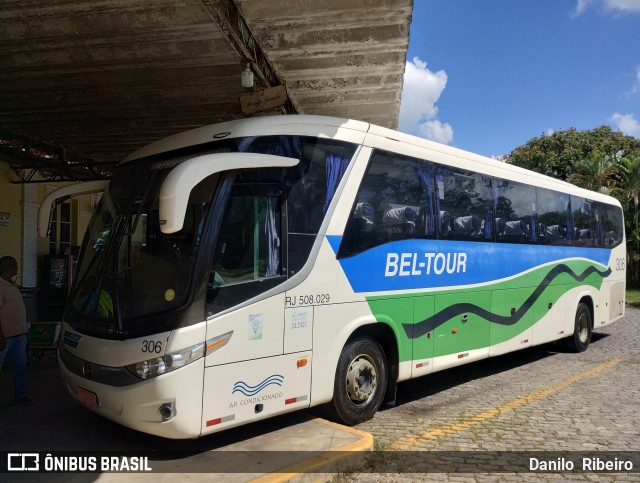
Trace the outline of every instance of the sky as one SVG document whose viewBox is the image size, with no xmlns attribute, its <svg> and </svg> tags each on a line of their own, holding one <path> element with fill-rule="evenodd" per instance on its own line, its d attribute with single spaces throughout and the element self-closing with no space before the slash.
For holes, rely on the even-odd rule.
<svg viewBox="0 0 640 483">
<path fill-rule="evenodd" d="M 572 128 L 584 130 L 606 125 L 625 134 L 640 138 L 640 0 L 414 0 L 414 4 L 399 120 L 399 130 L 487 156 L 500 157 L 533 138 Z"/>
</svg>

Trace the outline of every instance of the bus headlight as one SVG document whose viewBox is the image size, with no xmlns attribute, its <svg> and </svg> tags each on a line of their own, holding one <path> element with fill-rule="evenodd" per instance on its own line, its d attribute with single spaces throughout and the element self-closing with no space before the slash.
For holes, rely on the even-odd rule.
<svg viewBox="0 0 640 483">
<path fill-rule="evenodd" d="M 127 366 L 129 371 L 142 379 L 149 379 L 172 371 L 182 367 L 203 357 L 205 350 L 205 343 L 200 343 L 185 349 L 167 354 L 163 356 L 143 361 Z"/>
</svg>

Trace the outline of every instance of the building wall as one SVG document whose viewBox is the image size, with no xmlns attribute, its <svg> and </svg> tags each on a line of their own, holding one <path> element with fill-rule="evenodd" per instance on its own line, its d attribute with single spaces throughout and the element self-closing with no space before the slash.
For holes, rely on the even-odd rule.
<svg viewBox="0 0 640 483">
<path fill-rule="evenodd" d="M 0 161 L 0 256 L 12 256 L 18 260 L 19 267 L 21 271 L 23 264 L 22 243 L 22 226 L 23 222 L 22 209 L 22 185 L 18 184 L 11 184 L 10 180 L 15 178 L 6 163 Z M 21 283 L 20 278 L 17 282 Z"/>
<path fill-rule="evenodd" d="M 17 283 L 25 287 L 37 287 L 41 281 L 38 272 L 44 269 L 46 256 L 49 252 L 49 240 L 38 237 L 37 232 L 37 213 L 39 204 L 49 192 L 68 183 L 11 184 L 11 180 L 17 180 L 6 162 L 0 160 L 0 256 L 13 256 L 18 260 L 19 272 Z M 89 194 L 72 201 L 72 226 L 71 241 L 72 245 L 80 245 L 92 213 L 93 208 Z"/>
</svg>

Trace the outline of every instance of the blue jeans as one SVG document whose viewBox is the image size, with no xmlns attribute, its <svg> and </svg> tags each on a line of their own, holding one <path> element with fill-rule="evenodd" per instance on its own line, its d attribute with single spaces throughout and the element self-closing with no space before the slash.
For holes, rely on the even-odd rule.
<svg viewBox="0 0 640 483">
<path fill-rule="evenodd" d="M 6 338 L 7 344 L 6 350 L 0 351 L 0 371 L 2 368 L 6 355 L 11 363 L 13 372 L 14 392 L 15 398 L 23 397 L 27 395 L 26 380 L 27 354 L 26 352 L 27 338 L 26 334 Z"/>
</svg>

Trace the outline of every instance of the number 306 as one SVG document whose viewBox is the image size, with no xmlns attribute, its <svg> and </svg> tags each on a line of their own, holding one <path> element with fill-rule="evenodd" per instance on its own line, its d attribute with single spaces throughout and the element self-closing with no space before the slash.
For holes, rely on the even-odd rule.
<svg viewBox="0 0 640 483">
<path fill-rule="evenodd" d="M 162 349 L 162 342 L 158 341 L 147 340 L 143 340 L 142 343 L 142 352 L 145 353 L 161 353 Z"/>
</svg>

